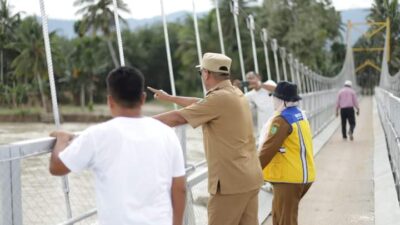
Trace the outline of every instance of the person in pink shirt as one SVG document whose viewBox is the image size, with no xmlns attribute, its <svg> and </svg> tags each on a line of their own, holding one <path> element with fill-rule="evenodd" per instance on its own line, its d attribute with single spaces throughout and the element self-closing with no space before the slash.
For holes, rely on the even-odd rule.
<svg viewBox="0 0 400 225">
<path fill-rule="evenodd" d="M 336 116 L 340 115 L 339 114 L 339 110 L 340 108 L 341 123 L 342 131 L 342 135 L 344 140 L 347 140 L 347 134 L 349 135 L 351 141 L 352 139 L 353 141 L 353 134 L 356 123 L 355 122 L 355 113 L 354 108 L 356 109 L 356 113 L 358 116 L 360 111 L 356 93 L 352 88 L 352 82 L 348 80 L 344 82 L 344 87 L 339 91 L 337 99 L 336 110 Z M 347 131 L 346 126 L 348 120 L 350 127 L 348 134 Z"/>
</svg>

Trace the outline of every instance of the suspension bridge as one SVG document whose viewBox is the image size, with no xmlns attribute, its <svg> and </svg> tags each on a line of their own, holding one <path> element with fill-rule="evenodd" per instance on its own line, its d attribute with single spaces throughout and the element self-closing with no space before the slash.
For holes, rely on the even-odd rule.
<svg viewBox="0 0 400 225">
<path fill-rule="evenodd" d="M 342 70 L 335 76 L 327 77 L 313 71 L 297 59 L 274 39 L 269 38 L 266 28 L 261 28 L 260 34 L 263 45 L 268 78 L 276 81 L 287 80 L 297 84 L 302 97 L 301 106 L 306 112 L 313 131 L 317 179 L 300 206 L 299 224 L 342 224 L 366 224 L 389 225 L 400 224 L 400 209 L 399 205 L 400 181 L 400 106 L 400 71 L 395 75 L 390 75 L 388 67 L 388 37 L 384 48 L 379 85 L 375 90 L 375 97 L 361 97 L 361 114 L 357 119 L 357 125 L 354 142 L 342 140 L 338 130 L 339 122 L 335 117 L 336 94 L 347 79 L 353 82 L 355 90 L 360 91 L 356 82 L 353 50 L 350 43 L 351 29 L 347 32 L 347 48 Z M 89 172 L 70 175 L 61 179 L 51 176 L 48 172 L 48 157 L 54 143 L 53 138 L 42 138 L 13 143 L 0 146 L 0 225 L 95 224 L 97 220 L 94 196 L 93 177 Z M 185 215 L 185 224 L 198 225 L 207 224 L 206 206 L 207 192 L 207 166 L 204 160 L 193 161 L 187 160 L 187 179 L 188 191 Z M 40 0 L 42 20 L 53 109 L 54 121 L 57 129 L 61 128 L 54 77 L 44 0 Z M 272 194 L 267 187 L 262 187 L 259 198 L 260 202 L 259 218 L 261 224 L 272 224 L 270 217 Z M 238 20 L 238 16 L 241 12 L 237 1 L 232 1 L 231 8 L 238 46 L 239 60 L 243 81 L 245 75 Z M 194 131 L 185 126 L 175 128 L 187 156 L 198 145 L 193 145 Z M 163 1 L 160 0 L 163 18 L 165 40 L 172 94 L 176 94 L 166 19 L 163 12 Z M 254 17 L 249 14 L 246 19 L 251 38 L 255 72 L 259 72 L 256 48 Z M 117 12 L 117 4 L 114 0 L 115 23 L 120 60 L 120 64 L 124 66 L 124 52 Z M 200 61 L 202 54 L 195 5 L 193 0 L 193 14 L 198 56 Z M 217 6 L 217 22 L 221 52 L 224 53 L 223 39 Z M 274 60 L 270 63 L 268 53 L 272 50 Z M 276 74 L 271 73 L 271 66 L 275 67 Z"/>
</svg>

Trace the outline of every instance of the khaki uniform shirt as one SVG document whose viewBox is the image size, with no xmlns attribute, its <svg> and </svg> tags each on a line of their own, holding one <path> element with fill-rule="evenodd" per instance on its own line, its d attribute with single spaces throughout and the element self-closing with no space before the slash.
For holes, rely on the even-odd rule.
<svg viewBox="0 0 400 225">
<path fill-rule="evenodd" d="M 246 192 L 260 188 L 263 182 L 261 167 L 256 150 L 252 127 L 252 118 L 248 103 L 243 93 L 237 88 L 232 86 L 230 81 L 228 80 L 219 83 L 216 87 L 208 91 L 206 97 L 202 100 L 180 110 L 180 114 L 186 119 L 191 126 L 195 128 L 202 125 L 204 139 L 205 153 L 208 164 L 208 185 L 209 193 L 213 194 L 217 193 L 218 189 L 221 194 L 233 194 Z"/>
</svg>

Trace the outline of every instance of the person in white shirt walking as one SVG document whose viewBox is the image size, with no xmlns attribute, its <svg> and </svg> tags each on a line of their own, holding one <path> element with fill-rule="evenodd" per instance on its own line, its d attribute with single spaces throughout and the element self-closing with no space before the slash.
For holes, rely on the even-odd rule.
<svg viewBox="0 0 400 225">
<path fill-rule="evenodd" d="M 63 131 L 56 131 L 50 134 L 57 139 L 50 160 L 50 173 L 54 175 L 65 175 L 71 172 L 77 172 L 87 169 L 92 170 L 95 176 L 96 201 L 98 212 L 99 225 L 182 225 L 185 202 L 185 172 L 183 155 L 178 138 L 172 129 L 155 119 L 142 116 L 141 109 L 146 97 L 144 90 L 144 78 L 140 71 L 129 67 L 120 67 L 110 72 L 107 78 L 108 103 L 113 119 L 86 129 L 80 136 L 74 139 L 74 135 Z"/>
<path fill-rule="evenodd" d="M 251 71 L 246 74 L 246 78 L 248 83 L 248 87 L 252 90 L 245 94 L 246 97 L 249 102 L 251 110 L 255 116 L 254 124 L 256 124 L 256 133 L 257 138 L 259 135 L 261 130 L 268 120 L 268 119 L 272 117 L 274 112 L 272 98 L 269 94 L 275 89 L 276 85 L 275 81 L 269 80 L 263 84 L 261 81 L 261 76 Z"/>
</svg>

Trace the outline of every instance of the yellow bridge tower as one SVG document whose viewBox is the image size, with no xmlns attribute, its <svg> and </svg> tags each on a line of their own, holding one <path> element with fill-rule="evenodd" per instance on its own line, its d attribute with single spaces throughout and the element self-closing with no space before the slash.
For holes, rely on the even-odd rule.
<svg viewBox="0 0 400 225">
<path fill-rule="evenodd" d="M 365 34 L 363 36 L 369 39 L 381 32 L 384 32 L 385 27 L 386 29 L 386 33 L 387 37 L 390 37 L 390 21 L 390 20 L 391 19 L 387 18 L 386 22 L 373 22 L 373 21 L 357 23 L 353 23 L 350 21 L 348 21 L 348 28 L 350 32 L 351 30 L 352 29 L 357 30 Z M 390 61 L 390 38 L 389 39 L 388 43 L 387 41 L 387 46 L 380 47 L 372 46 L 373 47 L 363 48 L 353 48 L 353 52 L 383 52 L 385 47 L 388 49 L 387 54 L 387 60 Z M 365 68 L 369 66 L 376 70 L 380 72 L 381 71 L 380 66 L 376 65 L 377 64 L 373 61 L 369 59 L 368 58 L 365 62 L 358 66 L 357 67 L 355 71 L 356 73 Z M 360 25 L 361 26 L 365 26 L 367 25 L 371 27 L 370 31 L 365 32 L 359 30 Z"/>
</svg>

